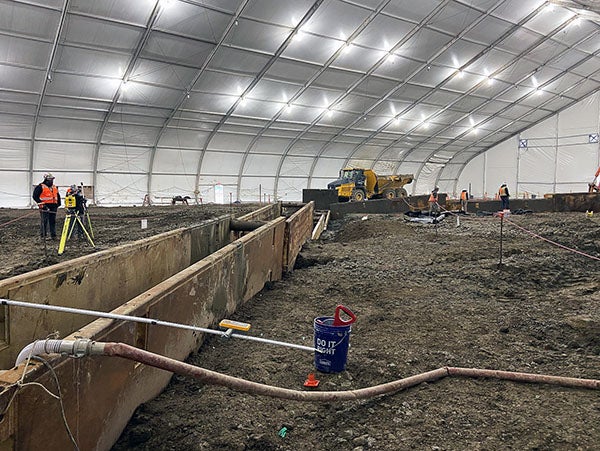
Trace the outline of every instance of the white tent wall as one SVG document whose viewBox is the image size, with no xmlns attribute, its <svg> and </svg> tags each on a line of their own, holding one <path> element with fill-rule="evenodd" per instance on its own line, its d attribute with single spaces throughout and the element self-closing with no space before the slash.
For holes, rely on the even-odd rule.
<svg viewBox="0 0 600 451">
<path fill-rule="evenodd" d="M 512 138 L 494 147 L 489 151 L 482 154 L 470 161 L 460 175 L 458 185 L 460 187 L 472 186 L 472 195 L 478 198 L 493 197 L 501 183 L 507 183 L 510 192 L 514 194 L 516 187 L 517 153 L 517 148 L 518 142 L 517 138 Z M 479 160 L 483 160 L 482 164 Z"/>
<path fill-rule="evenodd" d="M 313 159 L 309 157 L 289 156 L 289 155 L 283 159 L 281 168 L 279 176 L 282 178 L 288 177 L 295 178 L 303 178 L 305 181 L 304 185 L 306 186 L 306 184 Z"/>
<path fill-rule="evenodd" d="M 152 189 L 151 190 L 150 201 L 157 204 L 161 204 L 170 203 L 173 196 L 179 195 L 184 196 L 189 196 L 193 199 L 195 199 L 195 186 L 196 178 L 195 174 L 186 175 L 182 173 L 177 174 L 171 173 L 169 174 L 153 174 L 151 182 Z"/>
<path fill-rule="evenodd" d="M 31 199 L 32 190 L 28 191 L 21 188 L 29 185 L 29 172 L 12 171 L 6 170 L 1 172 L 0 181 L 0 196 L 2 199 L 2 207 L 22 207 L 29 204 L 32 200 Z"/>
<path fill-rule="evenodd" d="M 19 139 L 0 139 L 0 149 L 2 149 L 2 162 L 0 170 L 0 206 L 13 207 L 23 206 L 29 204 L 31 193 L 25 190 L 29 183 L 29 175 L 26 171 L 29 166 L 30 150 L 30 144 L 28 141 Z"/>
<path fill-rule="evenodd" d="M 258 175 L 253 177 L 249 176 L 242 178 L 239 191 L 239 200 L 245 202 L 253 202 L 262 201 L 270 199 L 271 201 L 275 200 L 274 191 L 275 177 L 261 176 Z"/>
<path fill-rule="evenodd" d="M 461 191 L 465 189 L 469 190 L 470 195 L 474 197 L 480 198 L 484 197 L 485 193 L 487 192 L 485 188 L 486 180 L 486 172 L 487 154 L 485 153 L 473 159 L 461 172 L 456 189 Z"/>
<path fill-rule="evenodd" d="M 313 160 L 314 169 L 312 171 L 312 177 L 308 186 L 311 189 L 322 189 L 326 188 L 328 183 L 336 179 L 337 179 L 339 172 L 343 165 L 344 160 L 339 158 L 322 158 L 324 157 Z"/>
<path fill-rule="evenodd" d="M 147 174 L 137 174 L 124 170 L 123 173 L 107 172 L 109 173 L 98 173 L 95 188 L 97 192 L 95 199 L 96 204 L 100 206 L 120 206 L 141 205 L 147 190 Z"/>
<path fill-rule="evenodd" d="M 597 140 L 600 129 L 600 94 L 596 93 L 521 133 L 519 137 L 513 137 L 493 147 L 488 151 L 477 156 L 467 164 L 458 179 L 459 188 L 471 184 L 474 197 L 494 196 L 500 184 L 506 182 L 513 197 L 542 196 L 547 193 L 558 192 L 587 192 L 588 185 L 593 179 L 596 169 L 600 164 L 600 143 L 591 141 Z"/>
<path fill-rule="evenodd" d="M 427 163 L 418 171 L 412 171 L 418 178 L 415 180 L 412 194 L 421 194 L 430 193 L 436 186 L 439 187 L 441 192 L 448 192 L 448 186 L 444 185 L 440 186 L 438 179 L 438 175 L 442 167 L 440 164 Z"/>
<path fill-rule="evenodd" d="M 278 189 L 277 200 L 282 201 L 298 201 L 302 200 L 302 191 L 307 185 L 307 179 L 305 178 L 283 177 L 279 179 L 278 185 Z M 273 200 L 273 197 L 270 198 Z"/>
</svg>

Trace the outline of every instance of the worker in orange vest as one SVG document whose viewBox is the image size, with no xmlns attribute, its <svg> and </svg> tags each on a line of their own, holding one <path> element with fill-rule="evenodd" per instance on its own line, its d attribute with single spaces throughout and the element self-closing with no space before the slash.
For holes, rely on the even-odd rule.
<svg viewBox="0 0 600 451">
<path fill-rule="evenodd" d="M 498 193 L 499 196 L 501 201 L 501 209 L 504 210 L 508 210 L 509 208 L 509 191 L 507 186 L 504 182 L 500 187 Z"/>
<path fill-rule="evenodd" d="M 460 197 L 461 209 L 463 213 L 467 214 L 468 196 L 469 198 L 468 191 L 465 189 L 463 189 L 460 195 Z"/>
<path fill-rule="evenodd" d="M 429 206 L 429 214 L 431 217 L 433 212 L 438 213 L 439 213 L 438 194 L 439 189 L 440 188 L 436 187 L 432 191 L 430 195 L 428 200 Z"/>
<path fill-rule="evenodd" d="M 34 200 L 38 205 L 40 210 L 40 235 L 43 240 L 49 234 L 52 240 L 56 240 L 56 216 L 58 208 L 61 204 L 61 199 L 58 189 L 54 184 L 55 177 L 50 173 L 44 175 L 44 181 L 36 186 L 32 196 Z"/>
</svg>

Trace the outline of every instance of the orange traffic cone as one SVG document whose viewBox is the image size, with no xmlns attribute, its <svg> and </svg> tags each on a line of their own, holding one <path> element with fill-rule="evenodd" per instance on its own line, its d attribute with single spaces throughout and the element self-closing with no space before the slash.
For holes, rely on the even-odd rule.
<svg viewBox="0 0 600 451">
<path fill-rule="evenodd" d="M 304 386 L 307 387 L 316 387 L 318 386 L 320 381 L 315 378 L 315 374 L 314 373 L 310 373 L 309 375 L 308 373 L 308 377 L 304 383 Z"/>
</svg>

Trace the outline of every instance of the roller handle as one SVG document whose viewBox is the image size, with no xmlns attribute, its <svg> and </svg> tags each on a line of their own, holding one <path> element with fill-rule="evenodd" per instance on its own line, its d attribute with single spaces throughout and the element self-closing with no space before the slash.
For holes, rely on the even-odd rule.
<svg viewBox="0 0 600 451">
<path fill-rule="evenodd" d="M 356 316 L 351 310 L 346 307 L 342 305 L 337 305 L 334 316 L 333 326 L 344 326 L 352 324 L 356 321 Z M 345 322 L 340 316 L 340 312 L 342 311 L 351 318 Z"/>
</svg>

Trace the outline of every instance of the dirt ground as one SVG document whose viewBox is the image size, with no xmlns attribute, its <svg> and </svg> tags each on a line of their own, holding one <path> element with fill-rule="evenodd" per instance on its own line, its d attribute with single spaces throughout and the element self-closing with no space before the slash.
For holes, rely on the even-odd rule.
<svg viewBox="0 0 600 451">
<path fill-rule="evenodd" d="M 452 217 L 436 226 L 405 222 L 402 215 L 349 216 L 331 224 L 320 240 L 305 244 L 293 273 L 268 286 L 239 309 L 231 319 L 252 323 L 251 335 L 312 346 L 314 317 L 332 315 L 337 304 L 347 305 L 359 318 L 352 328 L 346 372 L 329 374 L 316 372 L 320 390 L 349 390 L 372 386 L 446 366 L 493 369 L 585 378 L 600 379 L 600 262 L 544 242 L 518 229 L 512 222 L 556 242 L 594 256 L 600 256 L 600 217 L 587 218 L 584 213 L 512 215 L 504 224 L 502 266 L 499 262 L 500 219 L 492 217 L 462 217 L 459 227 Z M 161 396 L 139 407 L 113 450 L 169 450 L 466 450 L 587 450 L 598 449 L 600 441 L 600 397 L 598 391 L 483 379 L 448 378 L 370 400 L 336 403 L 292 402 L 241 393 L 176 375 Z M 312 352 L 211 336 L 187 362 L 212 370 L 274 386 L 301 390 L 308 374 L 315 371 Z M 154 211 L 140 209 L 109 210 L 95 221 L 99 244 L 106 246 L 138 238 L 139 218 L 146 215 L 152 225 Z M 169 227 L 195 221 L 200 207 L 168 209 L 158 210 Z M 3 235 L 13 225 L 0 228 L 2 255 L 6 262 L 20 259 L 6 253 L 15 238 Z M 23 242 L 35 241 L 36 233 L 27 225 L 14 233 L 33 237 Z M 39 240 L 35 246 L 20 249 L 40 258 Z M 12 272 L 45 263 L 29 261 Z M 0 224 L 6 221 L 5 211 L 0 211 Z M 108 220 L 119 215 L 129 220 Z"/>
</svg>

